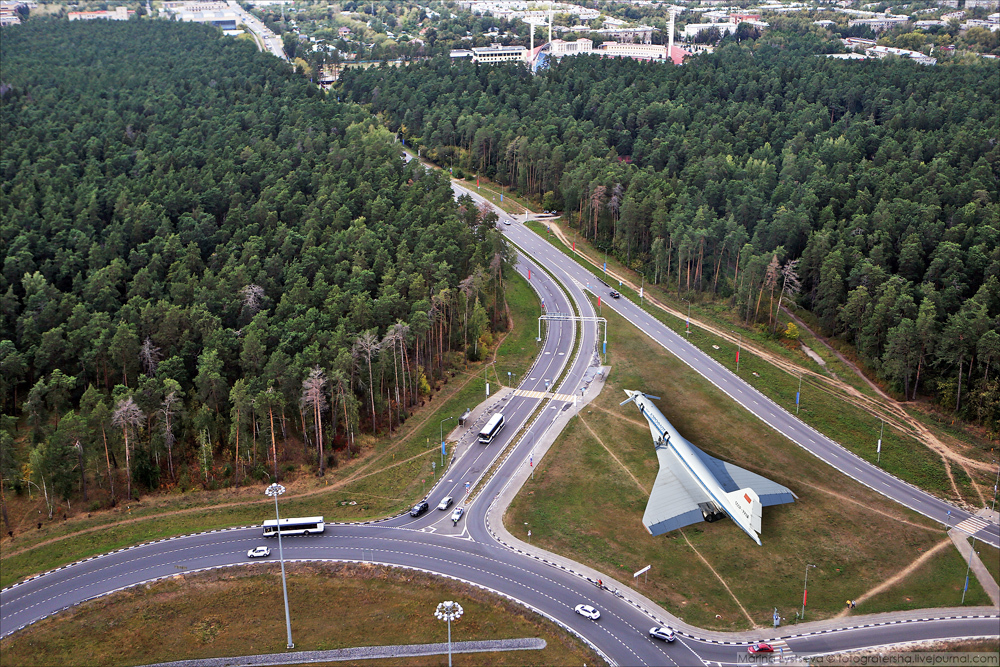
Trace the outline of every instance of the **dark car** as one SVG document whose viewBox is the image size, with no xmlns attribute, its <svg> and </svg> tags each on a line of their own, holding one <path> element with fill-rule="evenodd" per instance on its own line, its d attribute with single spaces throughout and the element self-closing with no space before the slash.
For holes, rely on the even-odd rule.
<svg viewBox="0 0 1000 667">
<path fill-rule="evenodd" d="M 620 298 L 620 294 L 616 291 L 611 289 L 610 294 L 611 298 L 618 299 Z"/>
<path fill-rule="evenodd" d="M 421 501 L 421 502 L 415 505 L 410 511 L 411 517 L 418 517 L 429 509 L 429 503 L 425 501 Z"/>
</svg>

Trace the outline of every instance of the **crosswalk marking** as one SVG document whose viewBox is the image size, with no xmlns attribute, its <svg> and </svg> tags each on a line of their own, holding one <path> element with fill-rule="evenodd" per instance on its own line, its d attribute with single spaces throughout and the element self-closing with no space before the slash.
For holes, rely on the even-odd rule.
<svg viewBox="0 0 1000 667">
<path fill-rule="evenodd" d="M 956 525 L 955 528 L 968 534 L 973 534 L 988 527 L 989 523 L 981 517 L 977 516 L 973 516 Z"/>
<path fill-rule="evenodd" d="M 774 649 L 774 657 L 784 661 L 794 660 L 795 656 L 794 651 L 790 648 L 785 640 L 781 639 L 776 639 L 768 642 Z"/>
<path fill-rule="evenodd" d="M 513 392 L 515 396 L 537 399 L 551 398 L 552 400 L 559 401 L 572 402 L 576 399 L 573 395 L 552 393 L 540 391 L 535 391 L 518 389 Z"/>
</svg>

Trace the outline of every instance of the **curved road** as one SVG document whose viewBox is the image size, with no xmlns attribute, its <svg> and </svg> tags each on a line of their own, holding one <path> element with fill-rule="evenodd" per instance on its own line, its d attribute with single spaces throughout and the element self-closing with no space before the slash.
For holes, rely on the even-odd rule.
<svg viewBox="0 0 1000 667">
<path fill-rule="evenodd" d="M 543 239 L 522 225 L 512 224 L 508 235 L 526 252 L 533 256 L 546 258 L 546 266 L 555 271 L 564 282 L 568 279 L 587 286 L 588 290 L 603 297 L 603 303 L 623 317 L 775 430 L 846 475 L 899 503 L 944 525 L 951 526 L 964 522 L 963 528 L 977 539 L 995 547 L 1000 547 L 1000 527 L 934 496 L 890 474 L 859 457 L 798 419 L 730 370 L 724 367 L 627 298 L 607 299 L 610 290 L 594 275 Z"/>
<path fill-rule="evenodd" d="M 865 627 L 832 628 L 809 623 L 796 626 L 797 636 L 765 631 L 760 637 L 700 632 L 682 625 L 659 608 L 615 596 L 569 570 L 514 551 L 497 542 L 486 524 L 490 502 L 527 458 L 536 439 L 569 406 L 587 371 L 598 364 L 596 326 L 552 322 L 535 364 L 515 392 L 509 392 L 492 407 L 503 411 L 508 425 L 488 447 L 463 439 L 454 460 L 428 497 L 433 509 L 415 520 L 407 514 L 366 525 L 329 525 L 324 535 L 283 538 L 285 559 L 365 561 L 415 568 L 456 578 L 500 592 L 544 614 L 584 638 L 611 663 L 630 665 L 734 664 L 752 638 L 783 637 L 776 643 L 784 650 L 798 654 L 867 647 L 931 638 L 997 636 L 997 615 L 960 611 L 945 619 L 923 612 Z M 257 526 L 173 538 L 114 552 L 76 563 L 0 591 L 0 636 L 87 599 L 150 580 L 198 570 L 246 563 L 245 552 L 263 541 Z M 836 445 L 809 429 L 663 326 L 625 299 L 608 304 L 777 429 L 816 443 L 815 453 L 867 480 L 871 472 Z M 594 277 L 517 222 L 501 227 L 513 241 L 558 276 L 568 295 L 538 267 L 536 260 L 520 254 L 518 271 L 532 270 L 531 284 L 551 312 L 572 313 L 571 298 L 582 315 L 595 315 L 584 289 L 601 293 Z M 524 426 L 515 448 L 456 525 L 433 507 L 445 494 L 462 498 L 466 482 L 474 482 Z M 884 474 L 870 476 L 870 487 L 885 482 L 887 490 L 919 505 L 929 517 L 947 505 Z M 662 624 L 688 629 L 670 646 L 648 638 L 648 627 Z M 603 611 L 600 621 L 594 623 L 575 614 L 572 607 L 584 601 Z"/>
</svg>

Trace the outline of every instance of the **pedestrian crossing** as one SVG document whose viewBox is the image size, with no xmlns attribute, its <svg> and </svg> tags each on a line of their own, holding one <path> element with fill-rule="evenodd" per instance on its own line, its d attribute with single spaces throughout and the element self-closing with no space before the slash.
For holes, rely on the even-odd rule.
<svg viewBox="0 0 1000 667">
<path fill-rule="evenodd" d="M 781 639 L 777 639 L 767 642 L 773 647 L 774 651 L 773 656 L 782 661 L 794 661 L 795 657 L 794 653 L 785 640 Z"/>
<path fill-rule="evenodd" d="M 770 664 L 793 665 L 806 665 L 807 663 L 796 655 L 784 639 L 766 640 L 760 643 L 768 644 L 773 648 L 773 652 L 766 652 L 749 653 L 747 644 L 733 644 L 732 648 L 736 649 L 737 653 L 735 664 Z M 732 662 L 721 662 L 704 659 L 701 660 L 706 667 L 726 667 L 732 665 Z"/>
<path fill-rule="evenodd" d="M 512 393 L 516 396 L 537 399 L 542 399 L 549 398 L 555 401 L 574 402 L 575 400 L 575 396 L 571 394 L 563 394 L 539 391 L 517 389 Z"/>
<path fill-rule="evenodd" d="M 986 528 L 990 525 L 984 518 L 974 515 L 956 525 L 955 528 L 968 534 L 972 535 Z"/>
</svg>

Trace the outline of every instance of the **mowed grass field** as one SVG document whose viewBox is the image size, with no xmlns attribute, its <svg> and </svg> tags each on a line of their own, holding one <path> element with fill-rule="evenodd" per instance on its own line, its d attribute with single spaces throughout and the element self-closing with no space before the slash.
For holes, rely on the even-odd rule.
<svg viewBox="0 0 1000 667">
<path fill-rule="evenodd" d="M 286 652 L 286 637 L 281 582 L 276 561 L 174 578 L 89 602 L 29 627 L 0 642 L 4 667 L 35 667 L 39 665 L 135 665 L 177 660 Z M 290 613 L 295 651 L 323 650 L 363 646 L 447 642 L 447 624 L 433 617 L 437 604 L 448 599 L 461 603 L 465 614 L 452 625 L 452 641 L 542 637 L 548 644 L 543 650 L 454 655 L 454 665 L 595 665 L 601 662 L 592 650 L 548 620 L 491 593 L 447 579 L 419 573 L 376 566 L 336 564 L 292 564 L 287 566 Z M 447 665 L 447 655 L 403 660 L 404 664 Z"/>
<path fill-rule="evenodd" d="M 406 509 L 425 494 L 441 474 L 440 437 L 455 428 L 458 416 L 484 399 L 483 363 L 455 372 L 428 403 L 403 424 L 402 428 L 379 438 L 358 438 L 365 452 L 361 458 L 344 460 L 321 479 L 298 469 L 284 471 L 282 482 L 290 491 L 281 498 L 283 516 L 323 516 L 329 521 L 359 521 L 395 514 Z M 42 498 L 8 497 L 14 515 L 30 515 L 13 540 L 4 537 L 0 549 L 0 586 L 8 586 L 18 580 L 85 557 L 163 537 L 226 527 L 258 524 L 273 512 L 271 501 L 262 494 L 266 483 L 251 483 L 247 486 L 211 491 L 176 492 L 145 497 L 138 503 L 122 503 L 114 510 L 78 514 L 65 521 L 46 521 Z M 496 364 L 490 364 L 490 382 L 495 386 L 499 378 L 506 385 L 509 370 L 522 379 L 537 355 L 536 324 L 541 308 L 537 297 L 525 279 L 514 273 L 507 281 L 507 300 L 515 325 L 496 351 Z M 42 529 L 35 529 L 36 508 Z"/>
<path fill-rule="evenodd" d="M 573 420 L 551 448 L 504 518 L 509 530 L 525 542 L 530 528 L 532 544 L 579 560 L 632 586 L 632 573 L 650 564 L 648 585 L 640 579 L 634 587 L 687 622 L 704 627 L 733 630 L 770 625 L 774 607 L 790 623 L 801 608 L 804 575 L 807 563 L 818 566 L 810 570 L 807 621 L 833 616 L 844 609 L 846 599 L 856 599 L 898 573 L 947 537 L 943 528 L 847 478 L 770 429 L 640 332 L 609 311 L 603 312 L 609 321 L 609 362 L 612 367 L 605 390 Z M 728 520 L 698 524 L 652 538 L 640 521 L 658 469 L 647 422 L 633 405 L 618 406 L 626 397 L 622 389 L 637 389 L 661 397 L 657 406 L 687 439 L 713 456 L 734 463 L 786 485 L 798 495 L 798 502 L 764 509 L 761 548 Z M 866 605 L 860 605 L 855 612 L 960 604 L 964 574 L 956 576 L 962 558 L 952 546 L 934 558 L 927 572 L 918 571 Z M 988 599 L 975 581 L 971 583 L 966 605 L 988 604 Z"/>
<path fill-rule="evenodd" d="M 915 485 L 950 501 L 961 501 L 976 506 L 982 502 L 965 473 L 956 466 L 951 466 L 958 493 L 953 489 L 944 463 L 940 457 L 908 433 L 900 431 L 887 424 L 882 434 L 880 418 L 854 405 L 822 383 L 807 377 L 802 385 L 799 418 L 868 461 Z M 809 344 L 818 355 L 827 357 L 827 368 L 820 369 L 799 349 L 790 349 L 755 328 L 748 328 L 734 322 L 730 305 L 722 302 L 701 302 L 695 295 L 690 317 L 741 335 L 744 343 L 752 342 L 770 354 L 794 361 L 803 367 L 835 374 L 862 393 L 873 394 L 869 387 L 806 333 L 801 333 L 802 342 Z M 749 352 L 744 345 L 738 375 L 770 398 L 790 411 L 794 411 L 796 392 L 800 389 L 798 377 Z M 731 371 L 736 371 L 735 361 L 738 344 L 721 338 L 692 323 L 690 335 L 685 334 L 685 318 L 672 316 L 646 303 L 645 309 L 672 330 L 685 335 L 689 341 Z M 531 228 L 598 278 L 602 278 L 599 260 L 592 264 L 566 246 L 541 223 L 529 222 Z M 662 290 L 661 286 L 647 284 L 645 293 L 683 314 L 686 305 L 675 292 Z M 576 238 L 578 251 L 585 249 L 592 259 L 601 255 L 572 230 L 563 226 L 570 238 Z M 962 453 L 981 460 L 988 448 L 986 441 L 979 441 Z M 994 472 L 977 474 L 979 488 L 992 487 Z M 609 270 L 638 279 L 629 271 L 609 258 Z M 614 287 L 632 301 L 639 302 L 638 294 L 627 286 Z M 881 434 L 883 442 L 881 456 L 877 455 L 875 445 Z"/>
</svg>

